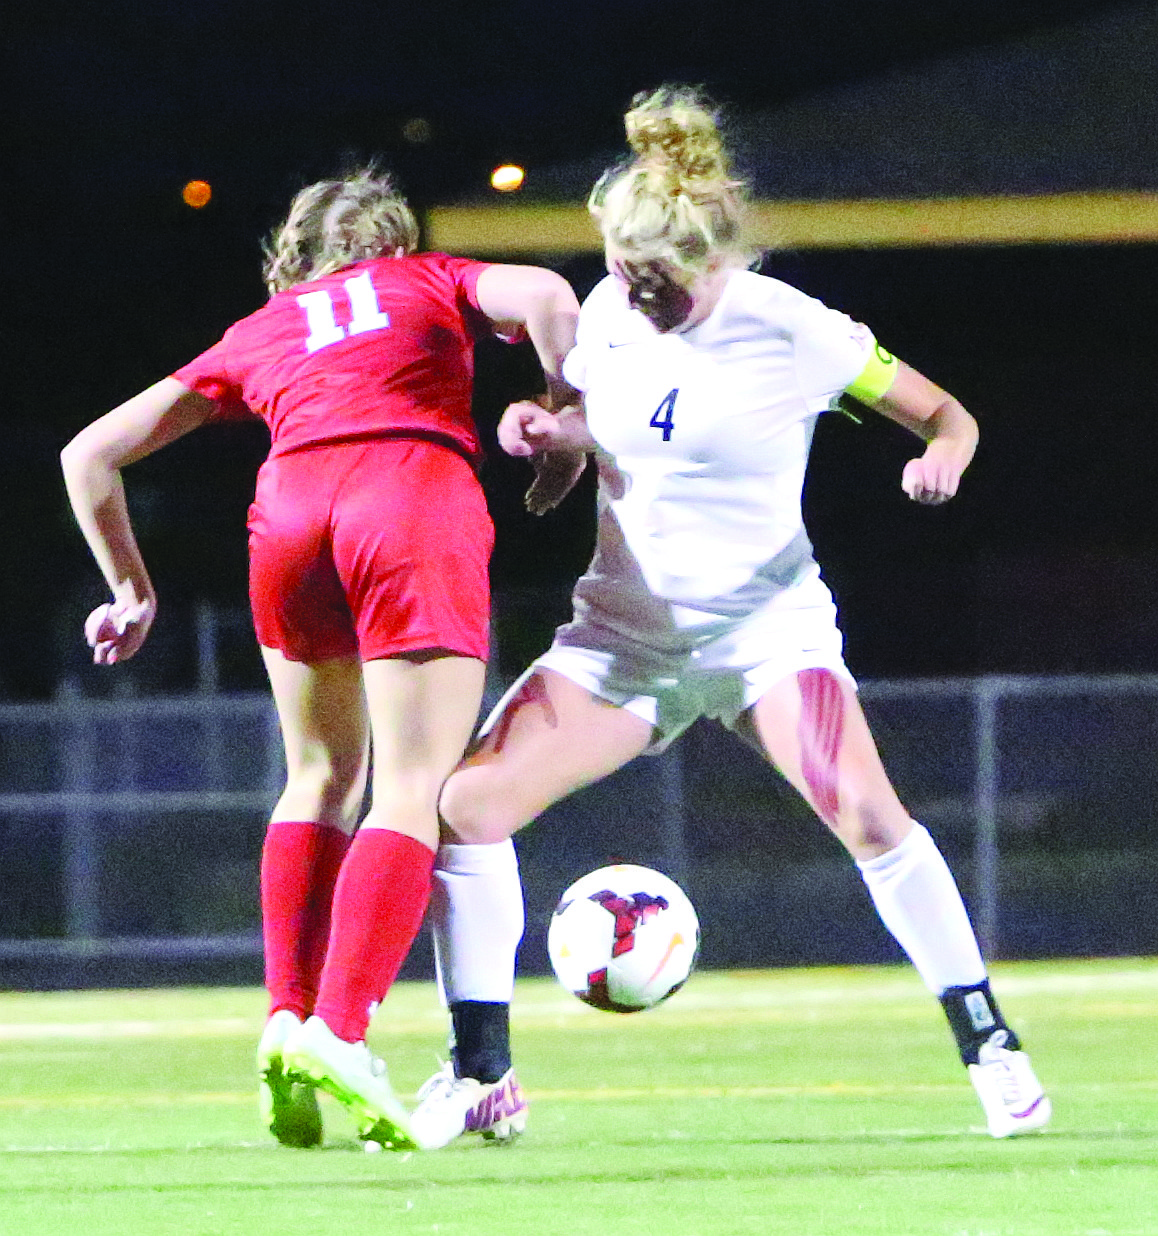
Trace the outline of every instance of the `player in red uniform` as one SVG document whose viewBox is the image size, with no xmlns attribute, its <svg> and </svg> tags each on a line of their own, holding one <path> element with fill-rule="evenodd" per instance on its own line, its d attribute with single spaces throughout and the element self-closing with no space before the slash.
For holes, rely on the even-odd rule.
<svg viewBox="0 0 1158 1236">
<path fill-rule="evenodd" d="M 578 305 L 567 281 L 547 270 L 416 253 L 418 224 L 389 179 L 371 170 L 304 188 L 266 253 L 267 305 L 235 324 L 203 355 L 88 426 L 63 450 L 62 461 L 73 511 L 113 595 L 85 623 L 95 662 L 109 665 L 134 655 L 147 637 L 158 604 L 128 518 L 120 469 L 212 420 L 257 414 L 268 424 L 272 440 L 249 515 L 250 602 L 283 733 L 288 781 L 272 815 L 262 855 L 262 915 L 270 1015 L 257 1053 L 263 1113 L 274 1135 L 287 1145 L 314 1146 L 323 1137 L 314 1086 L 331 1092 L 355 1114 L 364 1137 L 399 1149 L 414 1144 L 408 1117 L 364 1043 L 370 1017 L 390 986 L 413 940 L 427 903 L 438 833 L 437 797 L 470 736 L 481 700 L 488 627 L 487 567 L 493 532 L 474 466 L 479 444 L 471 416 L 473 342 L 483 334 L 529 335 L 544 367 L 550 401 L 562 392 L 561 363 L 573 340 Z M 372 804 L 356 833 L 372 747 Z"/>
</svg>

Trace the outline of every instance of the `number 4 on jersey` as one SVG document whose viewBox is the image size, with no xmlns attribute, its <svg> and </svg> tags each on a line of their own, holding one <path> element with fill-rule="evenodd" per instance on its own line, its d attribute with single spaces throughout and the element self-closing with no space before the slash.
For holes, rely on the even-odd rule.
<svg viewBox="0 0 1158 1236">
<path fill-rule="evenodd" d="M 674 426 L 674 408 L 678 393 L 678 387 L 668 393 L 651 417 L 649 425 L 662 431 L 664 443 L 670 441 Z"/>
<path fill-rule="evenodd" d="M 389 315 L 380 309 L 369 271 L 365 271 L 357 276 L 344 280 L 343 284 L 351 311 L 348 326 L 343 327 L 337 322 L 334 304 L 329 291 L 320 290 L 297 296 L 297 302 L 305 312 L 309 333 L 305 342 L 306 350 L 310 353 L 354 335 L 385 328 L 390 325 Z"/>
</svg>

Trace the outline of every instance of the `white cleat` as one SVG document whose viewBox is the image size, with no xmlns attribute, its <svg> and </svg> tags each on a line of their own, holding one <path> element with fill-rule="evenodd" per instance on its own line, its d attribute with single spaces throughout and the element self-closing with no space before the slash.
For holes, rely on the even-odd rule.
<svg viewBox="0 0 1158 1236">
<path fill-rule="evenodd" d="M 1048 1123 L 1051 1115 L 1051 1104 L 1035 1074 L 1026 1052 L 1005 1047 L 1009 1034 L 1007 1030 L 998 1030 L 980 1047 L 978 1063 L 967 1066 L 969 1075 L 985 1111 L 990 1135 L 995 1138 L 1004 1138 L 1040 1130 Z"/>
<path fill-rule="evenodd" d="M 334 1097 L 354 1115 L 362 1138 L 387 1149 L 404 1151 L 418 1148 L 409 1114 L 394 1094 L 387 1076 L 385 1064 L 370 1052 L 365 1042 L 350 1043 L 338 1038 L 320 1018 L 312 1015 L 286 1042 L 283 1052 L 284 1066 L 292 1080 L 311 1083 Z"/>
<path fill-rule="evenodd" d="M 259 1109 L 262 1123 L 281 1144 L 301 1148 L 312 1148 L 321 1144 L 323 1135 L 321 1118 L 314 1085 L 292 1080 L 286 1075 L 283 1065 L 283 1051 L 286 1040 L 294 1032 L 300 1030 L 302 1024 L 292 1011 L 280 1008 L 268 1019 L 257 1049 L 257 1065 L 259 1080 Z"/>
<path fill-rule="evenodd" d="M 529 1106 L 512 1067 L 495 1083 L 483 1083 L 471 1078 L 456 1078 L 452 1064 L 448 1063 L 424 1084 L 418 1095 L 418 1105 L 411 1118 L 416 1137 L 424 1148 L 433 1149 L 444 1146 L 464 1133 L 478 1133 L 485 1139 L 510 1144 L 525 1130 Z"/>
</svg>

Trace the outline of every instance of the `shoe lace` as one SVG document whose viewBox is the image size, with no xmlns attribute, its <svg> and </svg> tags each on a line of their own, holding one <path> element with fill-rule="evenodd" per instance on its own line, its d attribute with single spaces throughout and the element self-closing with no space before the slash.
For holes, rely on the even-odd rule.
<svg viewBox="0 0 1158 1236">
<path fill-rule="evenodd" d="M 362 1042 L 359 1046 L 361 1061 L 371 1075 L 377 1078 L 387 1078 L 388 1070 L 386 1062 L 374 1054 L 366 1043 Z"/>
<path fill-rule="evenodd" d="M 999 1088 L 1002 1102 L 1006 1107 L 1015 1105 L 1020 1101 L 1022 1088 L 1020 1079 L 1012 1064 L 1012 1054 L 1004 1045 L 1008 1038 L 1008 1033 L 1003 1030 L 995 1032 L 982 1046 L 979 1053 L 979 1061 L 990 1070 Z"/>
<path fill-rule="evenodd" d="M 417 1093 L 417 1099 L 419 1103 L 444 1102 L 450 1098 L 454 1091 L 456 1082 L 451 1065 L 447 1062 L 440 1061 L 440 1069 L 424 1083 Z"/>
</svg>

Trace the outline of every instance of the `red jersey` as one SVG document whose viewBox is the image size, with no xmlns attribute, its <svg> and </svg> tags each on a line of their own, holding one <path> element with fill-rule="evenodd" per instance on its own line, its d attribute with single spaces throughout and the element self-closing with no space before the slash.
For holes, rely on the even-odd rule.
<svg viewBox="0 0 1158 1236">
<path fill-rule="evenodd" d="M 311 445 L 384 436 L 415 436 L 442 440 L 473 457 L 480 449 L 471 411 L 474 341 L 493 329 L 477 303 L 476 283 L 487 264 L 433 252 L 400 257 L 384 257 L 362 262 L 277 293 L 262 308 L 231 326 L 218 343 L 172 375 L 187 387 L 217 402 L 221 419 L 256 414 L 268 424 L 272 436 L 271 457 Z"/>
</svg>

